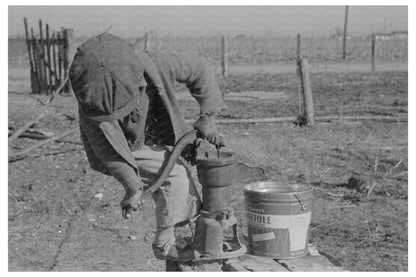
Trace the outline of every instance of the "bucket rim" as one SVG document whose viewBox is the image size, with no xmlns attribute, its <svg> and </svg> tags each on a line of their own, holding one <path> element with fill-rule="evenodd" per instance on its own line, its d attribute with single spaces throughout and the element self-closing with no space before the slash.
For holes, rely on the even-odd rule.
<svg viewBox="0 0 416 277">
<path fill-rule="evenodd" d="M 258 181 L 244 186 L 244 191 L 248 193 L 263 194 L 267 193 L 268 194 L 272 193 L 285 194 L 292 194 L 293 192 L 300 193 L 305 193 L 312 192 L 313 188 L 307 184 L 295 183 L 288 185 L 282 182 L 270 180 L 271 181 Z M 269 191 L 263 191 L 269 189 Z M 282 190 L 276 190 L 280 188 Z"/>
<path fill-rule="evenodd" d="M 231 165 L 236 164 L 240 161 L 240 156 L 238 153 L 231 151 L 221 151 L 220 154 L 220 158 L 215 157 L 211 158 L 198 158 L 196 162 L 198 167 L 219 167 Z"/>
</svg>

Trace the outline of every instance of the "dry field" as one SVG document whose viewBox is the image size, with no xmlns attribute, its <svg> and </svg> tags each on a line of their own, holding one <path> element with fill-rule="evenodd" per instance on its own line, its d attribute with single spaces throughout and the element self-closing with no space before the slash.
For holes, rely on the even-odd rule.
<svg viewBox="0 0 416 277">
<path fill-rule="evenodd" d="M 230 65 L 245 65 L 250 64 L 265 65 L 269 65 L 277 63 L 289 63 L 293 64 L 296 51 L 296 33 L 291 37 L 284 37 L 260 35 L 255 37 L 246 35 L 228 36 L 228 61 Z M 213 64 L 219 66 L 221 59 L 221 48 L 219 36 L 204 37 L 187 37 L 161 36 L 155 33 L 150 40 L 150 48 L 165 51 L 176 51 L 181 52 L 190 51 L 194 51 L 206 57 Z M 338 62 L 342 60 L 342 36 L 304 36 L 302 39 L 302 51 L 305 58 L 316 63 L 325 63 Z M 377 40 L 375 52 L 376 61 L 384 63 L 406 63 L 408 59 L 408 42 L 407 38 L 397 38 L 389 40 Z M 347 43 L 347 59 L 343 62 L 352 63 L 369 63 L 371 59 L 371 40 L 370 36 L 353 36 L 348 38 Z M 27 58 L 25 43 L 23 39 L 9 39 L 9 64 L 16 66 L 24 66 Z M 86 40 L 86 37 L 77 38 L 76 44 L 79 44 Z M 143 41 L 137 44 L 138 49 L 144 46 Z M 133 43 L 138 39 L 136 38 L 126 38 Z"/>
<path fill-rule="evenodd" d="M 408 271 L 408 128 L 407 123 L 408 105 L 407 71 L 386 70 L 373 75 L 363 72 L 316 72 L 311 75 L 316 115 L 391 115 L 399 118 L 397 122 L 348 122 L 344 121 L 322 122 L 311 128 L 296 127 L 292 123 L 228 125 L 221 125 L 219 130 L 226 135 L 227 148 L 240 153 L 245 162 L 265 168 L 269 177 L 277 175 L 295 182 L 310 183 L 314 188 L 314 198 L 311 240 L 319 248 L 339 259 L 349 271 Z M 77 133 L 58 143 L 51 143 L 34 151 L 25 159 L 9 163 L 8 182 L 9 271 L 164 271 L 164 263 L 155 259 L 151 251 L 152 238 L 155 227 L 152 201 L 146 201 L 143 209 L 136 213 L 133 220 L 122 220 L 119 205 L 124 190 L 111 178 L 101 175 L 90 170 Z M 221 114 L 220 118 L 256 118 L 286 116 L 295 116 L 298 110 L 296 77 L 291 70 L 281 73 L 271 72 L 232 74 L 228 79 L 218 78 L 229 109 Z M 59 134 L 77 126 L 76 103 L 72 97 L 58 97 L 51 106 L 41 104 L 48 98 L 29 95 L 28 68 L 9 68 L 9 125 L 17 128 L 41 114 L 48 114 L 35 128 Z M 236 186 L 232 201 L 239 217 L 241 232 L 247 234 L 242 186 Z M 179 93 L 187 118 L 194 119 L 198 112 L 196 103 L 183 93 Z M 20 138 L 9 146 L 9 153 L 23 150 L 37 141 L 25 138 Z"/>
</svg>

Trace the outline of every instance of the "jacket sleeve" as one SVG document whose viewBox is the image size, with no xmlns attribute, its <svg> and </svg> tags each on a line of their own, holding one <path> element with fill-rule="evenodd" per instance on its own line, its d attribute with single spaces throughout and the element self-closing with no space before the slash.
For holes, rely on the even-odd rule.
<svg viewBox="0 0 416 277">
<path fill-rule="evenodd" d="M 103 173 L 107 175 L 111 175 L 121 183 L 125 189 L 130 192 L 134 192 L 141 187 L 140 175 L 134 161 L 134 158 L 131 159 L 126 153 L 131 155 L 130 151 L 125 153 L 124 146 L 122 142 L 114 145 L 114 137 L 117 137 L 117 139 L 122 140 L 122 134 L 110 134 L 111 138 L 109 140 L 107 132 L 114 131 L 115 128 L 107 128 L 107 126 L 103 126 L 90 122 L 80 115 L 81 139 L 83 141 L 88 160 L 92 169 Z M 117 122 L 112 122 L 110 124 L 114 124 Z"/>
<path fill-rule="evenodd" d="M 94 140 L 95 135 L 91 136 L 93 137 L 87 135 L 86 129 L 87 127 L 81 114 L 80 114 L 79 118 L 80 122 L 80 129 L 81 139 L 84 145 L 84 149 L 86 153 L 87 159 L 91 168 L 96 171 L 100 172 L 107 175 L 111 175 L 111 174 L 107 169 L 103 163 L 97 156 L 94 151 L 90 141 L 90 139 Z"/>
<path fill-rule="evenodd" d="M 180 83 L 184 83 L 190 91 L 191 95 L 199 102 L 201 113 L 208 114 L 215 114 L 227 107 L 223 100 L 216 77 L 213 70 L 206 59 L 194 53 L 179 54 L 155 52 L 148 52 L 152 59 L 157 61 L 169 77 L 171 81 L 176 81 Z"/>
</svg>

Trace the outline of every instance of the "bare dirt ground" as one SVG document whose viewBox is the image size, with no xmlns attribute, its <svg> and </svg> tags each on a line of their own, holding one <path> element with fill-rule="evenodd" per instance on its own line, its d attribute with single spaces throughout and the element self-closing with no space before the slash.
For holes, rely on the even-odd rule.
<svg viewBox="0 0 416 277">
<path fill-rule="evenodd" d="M 319 248 L 336 257 L 351 271 L 407 271 L 408 265 L 408 177 L 408 122 L 399 121 L 392 123 L 368 121 L 350 123 L 341 121 L 317 124 L 314 128 L 299 128 L 290 123 L 269 124 L 221 125 L 219 130 L 226 135 L 227 148 L 240 153 L 245 162 L 265 168 L 269 177 L 276 175 L 297 182 L 310 183 L 314 188 L 314 198 L 311 240 Z M 90 170 L 78 134 L 73 134 L 60 143 L 51 143 L 34 151 L 25 159 L 8 163 L 9 271 L 164 271 L 164 263 L 154 258 L 150 248 L 155 228 L 152 200 L 148 200 L 132 220 L 122 220 L 119 203 L 123 195 L 123 188 L 112 179 Z M 408 104 L 407 71 L 386 71 L 375 74 L 338 72 L 315 73 L 311 76 L 316 115 L 389 115 L 407 118 Z M 296 78 L 294 74 L 268 74 L 231 75 L 227 80 L 219 77 L 221 88 L 226 94 L 226 101 L 230 109 L 221 113 L 220 118 L 255 118 L 296 115 L 298 110 Z M 29 83 L 25 69 L 11 69 L 9 73 L 9 125 L 17 128 L 41 114 L 48 114 L 35 128 L 59 134 L 77 126 L 76 103 L 72 97 L 58 97 L 50 107 L 42 104 L 48 98 L 29 95 Z M 242 186 L 236 186 L 232 200 L 239 218 L 242 233 L 246 234 L 246 225 L 243 191 Z M 184 108 L 186 118 L 194 119 L 199 112 L 195 102 L 181 93 L 180 101 Z M 9 148 L 9 152 L 18 152 L 37 141 L 20 137 Z M 251 94 L 247 91 L 259 91 Z"/>
</svg>

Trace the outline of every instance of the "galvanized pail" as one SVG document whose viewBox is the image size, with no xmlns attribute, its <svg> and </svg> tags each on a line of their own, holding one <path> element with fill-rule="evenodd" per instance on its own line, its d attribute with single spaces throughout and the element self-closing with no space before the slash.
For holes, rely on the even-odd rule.
<svg viewBox="0 0 416 277">
<path fill-rule="evenodd" d="M 260 256 L 270 257 L 276 259 L 288 259 L 297 258 L 306 255 L 308 251 L 309 229 L 311 218 L 311 209 L 313 197 L 313 191 L 311 187 L 307 185 L 297 184 L 290 185 L 282 182 L 258 182 L 244 186 L 244 192 L 247 210 L 247 218 L 249 249 L 250 254 Z"/>
</svg>

